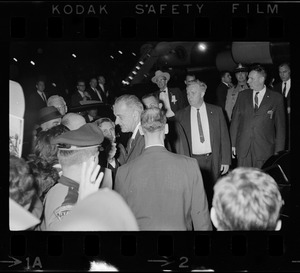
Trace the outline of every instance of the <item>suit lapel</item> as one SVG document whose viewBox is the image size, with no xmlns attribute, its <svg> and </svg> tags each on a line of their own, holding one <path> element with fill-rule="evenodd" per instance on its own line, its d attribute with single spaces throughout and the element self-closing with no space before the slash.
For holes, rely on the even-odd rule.
<svg viewBox="0 0 300 273">
<path fill-rule="evenodd" d="M 185 113 L 184 117 L 185 119 L 182 124 L 182 125 L 186 127 L 183 129 L 185 129 L 188 140 L 188 143 L 192 143 L 191 140 L 191 106 L 187 106 L 189 107 L 185 108 L 186 113 Z M 192 153 L 191 148 L 190 146 L 190 153 Z"/>
<path fill-rule="evenodd" d="M 259 107 L 257 112 L 259 113 L 260 112 L 265 112 L 266 109 L 266 111 L 270 110 L 265 108 L 268 108 L 270 100 L 270 92 L 267 88 L 266 91 L 262 101 Z"/>
<path fill-rule="evenodd" d="M 216 124 L 215 120 L 214 122 L 215 116 L 213 112 L 213 110 L 210 105 L 206 103 L 206 107 L 208 122 L 210 135 L 210 139 L 211 147 L 213 147 L 213 143 L 214 129 L 214 124 Z"/>
</svg>

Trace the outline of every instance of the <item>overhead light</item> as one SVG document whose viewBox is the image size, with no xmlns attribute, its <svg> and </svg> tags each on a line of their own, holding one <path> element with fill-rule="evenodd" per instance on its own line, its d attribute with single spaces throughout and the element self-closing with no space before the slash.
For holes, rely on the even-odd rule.
<svg viewBox="0 0 300 273">
<path fill-rule="evenodd" d="M 110 55 L 110 58 L 113 59 L 114 59 L 114 56 Z"/>
<path fill-rule="evenodd" d="M 33 65 L 34 65 L 36 64 L 32 61 L 29 62 Z"/>
<path fill-rule="evenodd" d="M 140 66 L 138 66 L 134 67 L 138 70 L 140 70 Z"/>
<path fill-rule="evenodd" d="M 17 62 L 19 61 L 15 58 L 12 59 L 16 62 Z"/>
<path fill-rule="evenodd" d="M 118 53 L 122 55 L 123 53 L 121 50 L 117 51 L 120 52 Z"/>
<path fill-rule="evenodd" d="M 127 77 L 131 80 L 134 78 L 131 76 Z"/>
<path fill-rule="evenodd" d="M 199 43 L 198 45 L 198 49 L 201 51 L 206 51 L 207 47 L 207 45 L 203 43 Z"/>
<path fill-rule="evenodd" d="M 54 83 L 52 83 L 52 86 L 56 87 L 56 84 Z"/>
<path fill-rule="evenodd" d="M 74 54 L 71 55 L 75 58 L 78 57 Z"/>
<path fill-rule="evenodd" d="M 144 77 L 147 77 L 149 75 L 145 74 L 144 73 Z"/>
<path fill-rule="evenodd" d="M 143 65 L 145 63 L 143 61 L 139 61 L 139 64 Z"/>
<path fill-rule="evenodd" d="M 132 54 L 133 56 L 137 56 L 136 55 L 133 51 Z"/>
<path fill-rule="evenodd" d="M 136 71 L 132 71 L 132 72 L 135 76 L 137 73 Z"/>
</svg>

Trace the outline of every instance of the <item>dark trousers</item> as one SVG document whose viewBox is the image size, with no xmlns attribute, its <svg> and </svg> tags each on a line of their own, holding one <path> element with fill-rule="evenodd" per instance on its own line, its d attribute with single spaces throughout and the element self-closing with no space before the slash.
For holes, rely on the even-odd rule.
<svg viewBox="0 0 300 273">
<path fill-rule="evenodd" d="M 249 167 L 262 168 L 262 167 L 266 161 L 267 160 L 257 160 L 257 158 L 253 149 L 251 146 L 246 157 L 237 159 L 238 163 L 238 167 Z"/>
<path fill-rule="evenodd" d="M 192 154 L 192 158 L 195 158 L 197 161 L 202 175 L 204 187 L 205 189 L 209 207 L 210 210 L 212 205 L 213 191 L 213 187 L 215 182 L 214 180 L 214 176 L 212 170 L 212 154 L 210 153 L 211 154 L 199 155 Z"/>
</svg>

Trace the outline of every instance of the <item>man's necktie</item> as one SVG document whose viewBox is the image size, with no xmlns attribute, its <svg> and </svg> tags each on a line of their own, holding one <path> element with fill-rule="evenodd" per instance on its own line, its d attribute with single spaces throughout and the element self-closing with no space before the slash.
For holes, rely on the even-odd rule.
<svg viewBox="0 0 300 273">
<path fill-rule="evenodd" d="M 41 92 L 43 100 L 47 103 L 47 100 L 44 92 Z"/>
<path fill-rule="evenodd" d="M 284 82 L 283 95 L 285 98 L 286 96 L 286 82 Z"/>
<path fill-rule="evenodd" d="M 200 138 L 201 143 L 203 143 L 205 139 L 204 138 L 202 126 L 200 115 L 199 109 L 197 109 L 197 116 L 198 126 Z"/>
<path fill-rule="evenodd" d="M 258 109 L 258 96 L 259 92 L 256 92 L 255 95 L 254 99 L 255 105 L 254 107 L 255 113 Z"/>
</svg>

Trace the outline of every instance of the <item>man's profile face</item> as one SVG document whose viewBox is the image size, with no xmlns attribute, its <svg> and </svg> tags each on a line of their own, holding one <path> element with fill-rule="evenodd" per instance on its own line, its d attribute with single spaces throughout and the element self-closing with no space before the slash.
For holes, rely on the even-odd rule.
<svg viewBox="0 0 300 273">
<path fill-rule="evenodd" d="M 115 123 L 115 124 L 120 126 L 121 130 L 123 133 L 128 132 L 133 132 L 135 128 L 132 127 L 134 127 L 133 110 L 127 107 L 125 103 L 121 102 L 118 103 L 113 106 L 113 111 L 116 118 Z"/>
<path fill-rule="evenodd" d="M 226 72 L 228 73 L 225 73 L 223 77 L 223 81 L 228 84 L 231 83 L 232 78 L 230 74 L 231 73 Z"/>
</svg>

